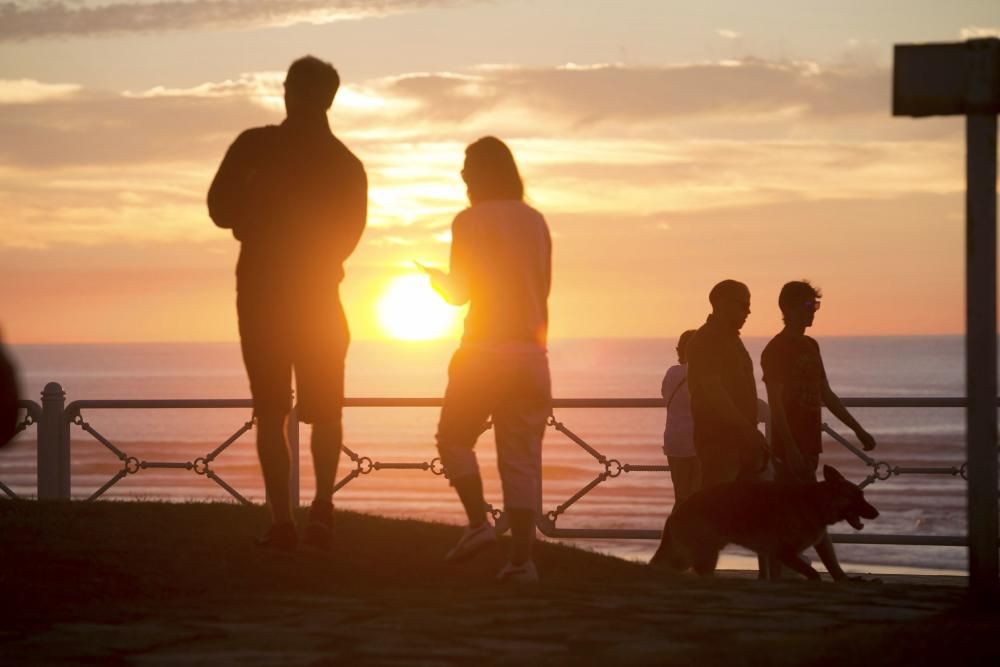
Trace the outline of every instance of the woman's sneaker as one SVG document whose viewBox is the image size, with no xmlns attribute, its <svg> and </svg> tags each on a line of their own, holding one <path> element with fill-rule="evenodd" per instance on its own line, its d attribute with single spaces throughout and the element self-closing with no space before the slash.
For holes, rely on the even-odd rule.
<svg viewBox="0 0 1000 667">
<path fill-rule="evenodd" d="M 501 582 L 507 582 L 519 584 L 529 584 L 538 583 L 539 579 L 536 567 L 532 561 L 528 561 L 516 565 L 510 562 L 505 565 L 497 575 L 497 580 Z"/>
<path fill-rule="evenodd" d="M 459 541 L 445 556 L 445 562 L 460 562 L 471 558 L 489 547 L 494 546 L 497 542 L 495 531 L 488 522 L 484 523 L 474 528 L 469 526 L 465 528 Z"/>
</svg>

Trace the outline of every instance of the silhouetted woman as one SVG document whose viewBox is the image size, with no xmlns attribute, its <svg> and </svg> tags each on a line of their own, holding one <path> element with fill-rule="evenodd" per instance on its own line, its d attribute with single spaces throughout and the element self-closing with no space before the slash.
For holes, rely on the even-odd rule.
<svg viewBox="0 0 1000 667">
<path fill-rule="evenodd" d="M 686 351 L 687 345 L 695 334 L 696 330 L 687 330 L 680 336 L 676 348 L 678 363 L 667 370 L 661 385 L 661 394 L 664 399 L 667 411 L 666 423 L 664 433 L 664 452 L 667 456 L 674 490 L 674 499 L 675 505 L 679 504 L 699 488 L 701 475 L 700 466 L 694 447 L 690 396 L 687 384 L 687 366 Z"/>
<path fill-rule="evenodd" d="M 468 523 L 457 545 L 447 554 L 446 561 L 466 560 L 496 542 L 495 530 L 488 524 L 482 484 L 474 446 L 488 419 L 492 418 L 505 507 L 512 533 L 510 560 L 497 576 L 503 581 L 534 582 L 539 577 L 531 558 L 536 516 L 541 501 L 541 444 L 552 398 L 546 347 L 548 318 L 547 303 L 551 278 L 551 239 L 544 216 L 523 201 L 524 189 L 513 157 L 507 145 L 493 137 L 485 137 L 468 146 L 462 175 L 471 205 L 454 218 L 449 273 L 427 268 L 433 286 L 453 305 L 469 303 L 462 341 L 449 366 L 449 377 L 436 438 L 441 460 L 467 514 Z"/>
</svg>

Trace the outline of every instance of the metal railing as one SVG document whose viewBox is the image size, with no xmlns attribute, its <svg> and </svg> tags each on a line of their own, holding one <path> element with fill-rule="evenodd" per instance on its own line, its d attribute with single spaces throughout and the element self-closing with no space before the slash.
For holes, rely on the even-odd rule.
<svg viewBox="0 0 1000 667">
<path fill-rule="evenodd" d="M 185 399 L 79 400 L 66 404 L 65 393 L 59 383 L 49 383 L 42 393 L 42 403 L 20 401 L 25 417 L 18 430 L 37 424 L 37 491 L 39 499 L 67 499 L 71 498 L 70 427 L 75 425 L 111 452 L 123 466 L 87 499 L 97 499 L 123 479 L 149 469 L 171 469 L 188 471 L 213 481 L 237 500 L 249 504 L 249 500 L 229 484 L 212 467 L 213 462 L 254 425 L 253 419 L 246 421 L 209 453 L 187 461 L 149 461 L 133 456 L 103 435 L 83 417 L 86 411 L 114 409 L 251 409 L 250 399 Z M 669 472 L 669 465 L 634 464 L 608 457 L 555 417 L 562 410 L 605 408 L 630 409 L 664 408 L 663 399 L 623 398 L 553 399 L 553 413 L 546 422 L 593 458 L 598 467 L 596 476 L 566 500 L 538 516 L 538 530 L 548 537 L 564 538 L 659 539 L 660 529 L 561 528 L 556 525 L 561 515 L 596 488 L 624 474 Z M 863 487 L 901 475 L 940 475 L 967 478 L 966 462 L 946 467 L 899 466 L 870 456 L 824 423 L 823 430 L 872 471 L 859 485 Z M 447 473 L 439 458 L 415 462 L 379 461 L 344 447 L 343 452 L 354 465 L 335 485 L 335 493 L 357 479 L 381 470 L 415 470 L 446 477 Z M 969 543 L 965 535 L 833 534 L 834 542 L 865 544 L 965 546 Z M 847 407 L 884 408 L 965 408 L 966 400 L 961 397 L 926 398 L 870 397 L 841 399 Z M 345 408 L 391 407 L 396 408 L 441 407 L 441 398 L 346 398 Z M 299 424 L 293 413 L 288 421 L 287 433 L 292 455 L 292 498 L 299 499 Z M 500 529 L 506 526 L 503 511 L 489 506 L 490 514 Z M 16 498 L 13 491 L 0 480 L 0 492 Z"/>
<path fill-rule="evenodd" d="M 26 430 L 33 425 L 37 424 L 41 416 L 42 411 L 40 405 L 34 401 L 26 400 L 17 401 L 18 413 L 24 412 L 24 416 L 20 418 L 15 428 L 15 436 Z M 11 499 L 15 499 L 19 496 L 0 479 L 0 493 Z M 42 447 L 37 447 L 36 449 L 39 453 Z"/>
</svg>

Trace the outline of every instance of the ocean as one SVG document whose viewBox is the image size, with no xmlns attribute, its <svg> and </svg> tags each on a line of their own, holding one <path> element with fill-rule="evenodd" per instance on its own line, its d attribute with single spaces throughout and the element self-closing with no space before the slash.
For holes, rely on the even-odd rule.
<svg viewBox="0 0 1000 667">
<path fill-rule="evenodd" d="M 42 387 L 51 380 L 62 384 L 68 399 L 185 398 L 246 398 L 249 393 L 237 343 L 195 344 L 20 345 L 10 347 L 21 374 L 23 396 L 38 401 Z M 964 394 L 963 338 L 956 336 L 933 337 L 853 337 L 819 338 L 831 386 L 842 397 L 944 397 Z M 658 398 L 663 372 L 675 362 L 672 339 L 553 340 L 549 348 L 555 398 Z M 87 410 L 83 418 L 127 454 L 146 461 L 191 461 L 215 449 L 250 417 L 248 409 Z M 447 363 L 456 341 L 408 342 L 354 341 L 348 357 L 347 394 L 353 397 L 440 397 L 444 391 Z M 881 513 L 864 531 L 910 535 L 965 535 L 965 481 L 959 476 L 903 474 L 868 486 L 865 494 Z M 873 456 L 892 465 L 958 467 L 964 462 L 964 409 L 854 408 L 852 412 L 880 443 Z M 559 516 L 559 528 L 660 528 L 673 502 L 668 472 L 628 472 L 600 484 Z M 352 480 L 336 494 L 338 508 L 458 523 L 463 519 L 459 504 L 444 478 L 423 470 L 377 470 Z M 360 455 L 381 463 L 430 462 L 436 455 L 433 438 L 438 408 L 352 408 L 345 411 L 345 444 Z M 662 447 L 664 409 L 571 409 L 557 409 L 556 418 L 604 456 L 635 465 L 665 465 Z M 837 545 L 848 571 L 965 573 L 967 556 L 964 547 Z M 543 507 L 548 512 L 564 502 L 605 469 L 566 436 L 549 428 L 544 445 Z M 116 483 L 104 497 L 182 500 L 229 498 L 219 485 L 190 471 L 144 469 Z M 88 497 L 122 467 L 116 456 L 75 425 L 71 427 L 73 496 Z M 244 434 L 212 466 L 228 484 L 253 501 L 264 497 L 251 433 Z M 35 426 L 0 453 L 0 480 L 21 496 L 35 494 Z M 653 540 L 575 540 L 576 545 L 633 559 L 648 559 L 657 545 Z M 826 438 L 822 461 L 833 465 L 858 483 L 872 471 L 838 443 Z M 486 433 L 478 444 L 488 502 L 502 507 L 491 433 Z M 302 497 L 308 502 L 312 488 L 307 426 L 302 425 Z M 720 567 L 750 568 L 755 560 L 735 547 L 724 552 Z M 767 339 L 746 338 L 759 377 L 759 355 Z M 344 456 L 337 477 L 345 476 L 355 465 Z M 853 439 L 852 432 L 840 425 L 838 432 Z M 827 414 L 825 420 L 836 428 L 838 422 Z M 853 530 L 842 523 L 834 532 Z"/>
</svg>

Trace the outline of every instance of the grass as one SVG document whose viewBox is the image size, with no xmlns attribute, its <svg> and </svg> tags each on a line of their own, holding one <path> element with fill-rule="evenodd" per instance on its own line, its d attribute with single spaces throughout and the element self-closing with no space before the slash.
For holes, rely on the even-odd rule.
<svg viewBox="0 0 1000 667">
<path fill-rule="evenodd" d="M 558 664 L 586 665 L 677 664 L 925 664 L 936 659 L 965 664 L 996 664 L 998 613 L 968 610 L 961 586 L 919 583 L 914 578 L 891 580 L 882 585 L 820 585 L 797 581 L 762 583 L 743 577 L 659 576 L 646 566 L 553 543 L 538 544 L 537 559 L 544 583 L 530 588 L 499 586 L 492 578 L 503 562 L 506 545 L 467 564 L 451 567 L 440 560 L 459 535 L 455 526 L 338 512 L 335 518 L 336 546 L 332 553 L 275 554 L 252 547 L 250 538 L 266 526 L 263 509 L 230 504 L 133 502 L 66 503 L 2 501 L 0 507 L 3 553 L 0 569 L 0 663 L 98 664 Z"/>
<path fill-rule="evenodd" d="M 7 538 L 0 584 L 4 599 L 13 602 L 23 618 L 45 620 L 126 613 L 130 604 L 203 597 L 230 590 L 246 597 L 277 594 L 356 595 L 426 589 L 466 590 L 470 587 L 495 588 L 492 578 L 502 565 L 508 538 L 503 538 L 497 552 L 458 567 L 444 564 L 442 556 L 458 537 L 457 527 L 420 521 L 392 519 L 339 511 L 334 518 L 337 538 L 332 554 L 302 549 L 290 555 L 252 547 L 252 537 L 267 528 L 264 510 L 230 503 L 101 502 L 92 503 L 0 502 L 0 523 Z M 584 581 L 596 570 L 613 579 L 636 581 L 647 577 L 646 568 L 622 560 L 555 544 L 538 544 L 538 561 L 555 565 L 544 573 L 552 585 Z"/>
</svg>

